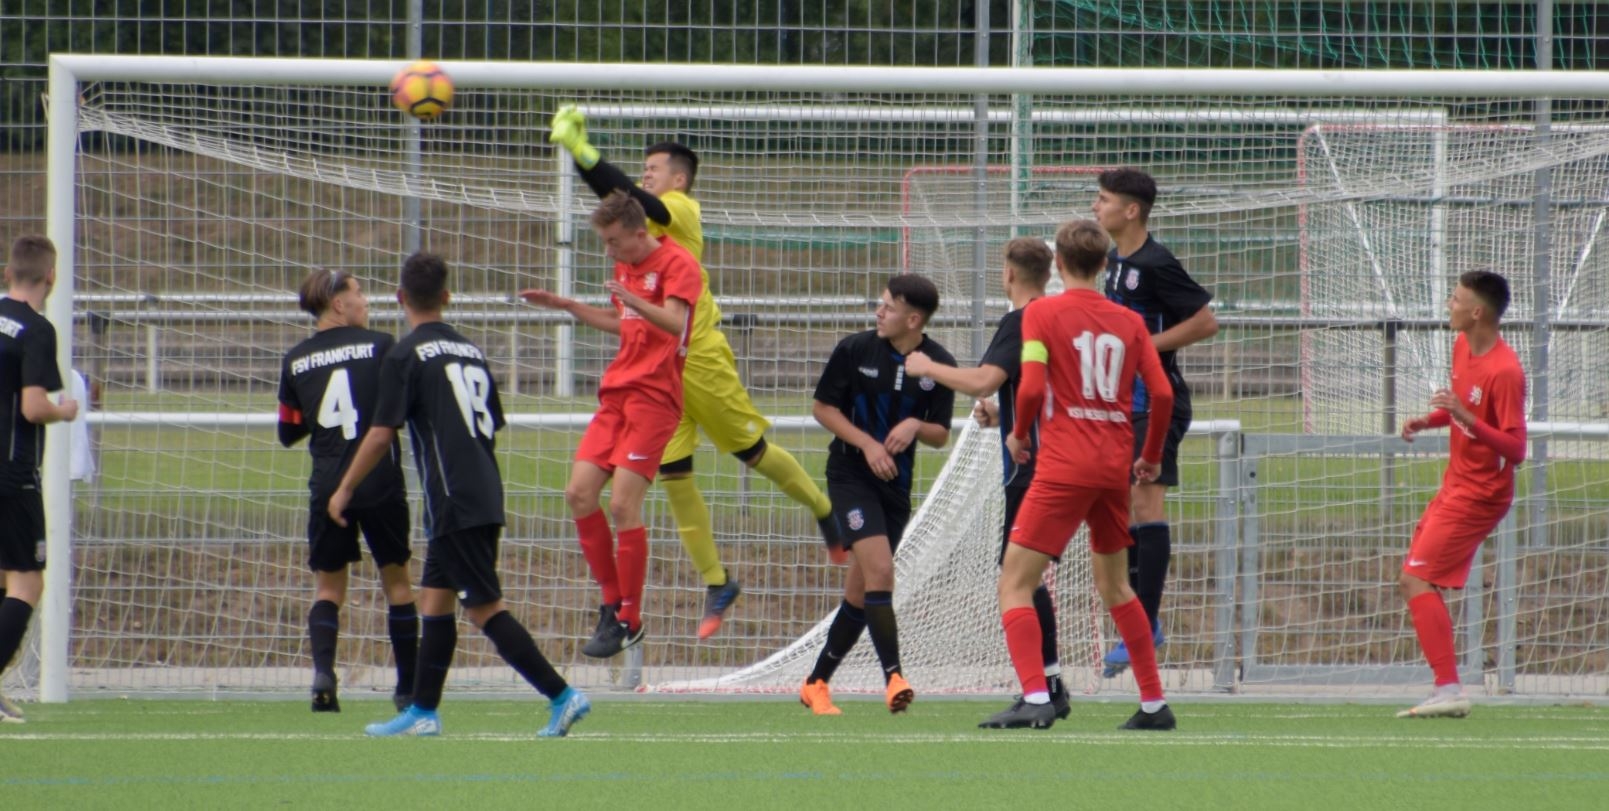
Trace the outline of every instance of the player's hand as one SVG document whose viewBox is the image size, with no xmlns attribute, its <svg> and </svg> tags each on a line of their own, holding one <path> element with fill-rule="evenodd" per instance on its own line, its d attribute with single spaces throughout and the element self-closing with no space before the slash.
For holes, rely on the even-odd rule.
<svg viewBox="0 0 1609 811">
<path fill-rule="evenodd" d="M 1007 435 L 1006 443 L 1007 449 L 1015 463 L 1020 465 L 1025 464 L 1030 460 L 1031 453 L 1021 440 L 1014 433 Z"/>
<path fill-rule="evenodd" d="M 933 369 L 934 363 L 926 354 L 919 351 L 914 351 L 906 356 L 904 365 L 907 375 L 911 376 L 922 377 L 928 376 Z"/>
<path fill-rule="evenodd" d="M 525 301 L 534 305 L 550 309 L 567 309 L 570 304 L 569 300 L 554 293 L 543 289 L 527 289 L 519 292 L 518 296 Z"/>
<path fill-rule="evenodd" d="M 585 127 L 585 115 L 574 105 L 565 105 L 556 112 L 551 121 L 549 141 L 558 144 L 567 150 L 582 169 L 589 169 L 596 165 L 600 157 L 598 150 L 588 143 Z"/>
<path fill-rule="evenodd" d="M 1430 403 L 1431 407 L 1448 411 L 1453 420 L 1466 428 L 1474 422 L 1474 416 L 1460 399 L 1449 389 L 1443 388 L 1437 390 L 1432 396 Z"/>
<path fill-rule="evenodd" d="M 972 417 L 979 427 L 988 428 L 998 426 L 998 407 L 992 400 L 986 399 L 975 400 Z"/>
<path fill-rule="evenodd" d="M 58 405 L 62 421 L 70 422 L 76 420 L 79 414 L 80 408 L 79 402 L 73 398 L 63 396 Z"/>
<path fill-rule="evenodd" d="M 868 442 L 866 447 L 861 448 L 870 470 L 880 479 L 884 481 L 890 481 L 897 477 L 898 473 L 897 464 L 882 443 Z"/>
<path fill-rule="evenodd" d="M 1428 419 L 1422 417 L 1409 420 L 1403 425 L 1400 436 L 1404 441 L 1411 442 L 1416 434 L 1429 428 L 1430 424 Z"/>
<path fill-rule="evenodd" d="M 1139 482 L 1150 482 L 1155 480 L 1159 476 L 1161 467 L 1159 463 L 1146 461 L 1142 458 L 1135 460 L 1132 470 L 1134 479 Z"/>
<path fill-rule="evenodd" d="M 904 420 L 894 426 L 889 432 L 883 444 L 888 453 L 897 455 L 910 447 L 915 440 L 921 424 L 916 418 L 912 417 Z"/>
<path fill-rule="evenodd" d="M 339 487 L 330 496 L 327 507 L 328 516 L 339 526 L 346 527 L 348 523 L 344 514 L 347 506 L 351 500 L 352 492 L 345 488 Z"/>
<path fill-rule="evenodd" d="M 641 305 L 650 303 L 636 294 L 617 280 L 611 279 L 603 284 L 606 290 L 623 304 L 634 309 L 639 309 Z"/>
</svg>

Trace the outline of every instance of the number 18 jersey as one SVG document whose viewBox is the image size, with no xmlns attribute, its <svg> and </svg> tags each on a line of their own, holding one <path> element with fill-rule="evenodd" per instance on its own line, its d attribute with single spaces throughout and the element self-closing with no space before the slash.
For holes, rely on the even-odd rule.
<svg viewBox="0 0 1609 811">
<path fill-rule="evenodd" d="M 467 529 L 505 523 L 503 485 L 495 453 L 495 432 L 506 424 L 497 389 L 481 350 L 444 322 L 421 323 L 398 342 L 382 363 L 379 400 L 373 424 L 396 428 L 406 425 L 424 497 L 424 523 L 432 540 Z"/>
<path fill-rule="evenodd" d="M 282 439 L 287 445 L 308 434 L 313 465 L 309 483 L 313 510 L 322 511 L 371 422 L 378 397 L 381 361 L 395 343 L 390 334 L 354 327 L 337 327 L 317 332 L 291 349 L 283 359 L 278 396 Z M 400 446 L 394 442 L 392 448 L 354 493 L 352 507 L 372 507 L 405 495 L 400 463 Z"/>
<path fill-rule="evenodd" d="M 1171 389 L 1145 323 L 1138 315 L 1092 290 L 1074 290 L 1030 302 L 1023 315 L 1023 363 L 1038 362 L 1047 365 L 1047 389 L 1039 415 L 1039 459 L 1033 481 L 1106 488 L 1127 488 L 1133 458 L 1133 431 L 1130 414 L 1137 372 L 1153 391 L 1171 398 Z M 1018 420 L 1031 420 L 1037 415 L 1021 412 Z M 1160 416 L 1159 424 L 1167 424 L 1167 415 Z"/>
</svg>

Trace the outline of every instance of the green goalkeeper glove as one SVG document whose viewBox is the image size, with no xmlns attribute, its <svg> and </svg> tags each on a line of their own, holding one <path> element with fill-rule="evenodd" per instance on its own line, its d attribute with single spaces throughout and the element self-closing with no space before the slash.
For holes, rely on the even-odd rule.
<svg viewBox="0 0 1609 811">
<path fill-rule="evenodd" d="M 587 141 L 584 115 L 575 105 L 565 105 L 556 112 L 550 123 L 551 132 L 549 141 L 560 145 L 571 153 L 576 163 L 583 169 L 591 169 L 600 159 L 599 151 Z"/>
</svg>

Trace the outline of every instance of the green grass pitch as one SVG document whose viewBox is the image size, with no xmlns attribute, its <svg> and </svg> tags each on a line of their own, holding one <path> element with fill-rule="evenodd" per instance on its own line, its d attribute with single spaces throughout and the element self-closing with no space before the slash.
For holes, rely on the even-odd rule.
<svg viewBox="0 0 1609 811">
<path fill-rule="evenodd" d="M 64 705 L 28 705 L 28 724 L 0 726 L 0 801 L 6 809 L 86 808 L 644 808 L 656 811 L 684 808 L 1097 809 L 1573 809 L 1602 808 L 1609 781 L 1609 707 L 1486 705 L 1464 720 L 1397 720 L 1394 706 L 1206 702 L 1177 704 L 1181 729 L 1172 733 L 1122 733 L 1114 729 L 1134 708 L 1127 702 L 1075 702 L 1071 718 L 1048 731 L 984 731 L 974 725 L 1005 701 L 920 700 L 907 715 L 891 718 L 876 701 L 842 699 L 843 717 L 815 718 L 790 700 L 606 699 L 564 740 L 538 740 L 533 733 L 546 717 L 546 701 L 467 700 L 449 695 L 443 709 L 444 735 L 434 739 L 365 739 L 362 724 L 390 716 L 389 702 L 348 700 L 341 715 L 312 715 L 301 701 L 86 700 Z"/>
</svg>

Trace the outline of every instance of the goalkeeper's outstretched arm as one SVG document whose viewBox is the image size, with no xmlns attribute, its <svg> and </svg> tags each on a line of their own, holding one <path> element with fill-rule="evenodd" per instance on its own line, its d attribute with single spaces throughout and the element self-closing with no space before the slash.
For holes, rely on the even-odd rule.
<svg viewBox="0 0 1609 811">
<path fill-rule="evenodd" d="M 641 204 L 649 220 L 663 227 L 668 227 L 671 221 L 669 210 L 657 197 L 649 193 L 633 182 L 617 167 L 602 159 L 600 153 L 587 139 L 584 114 L 573 105 L 566 105 L 557 111 L 551 121 L 549 141 L 558 144 L 570 153 L 581 177 L 599 198 L 603 199 L 616 190 L 625 191 Z"/>
</svg>

